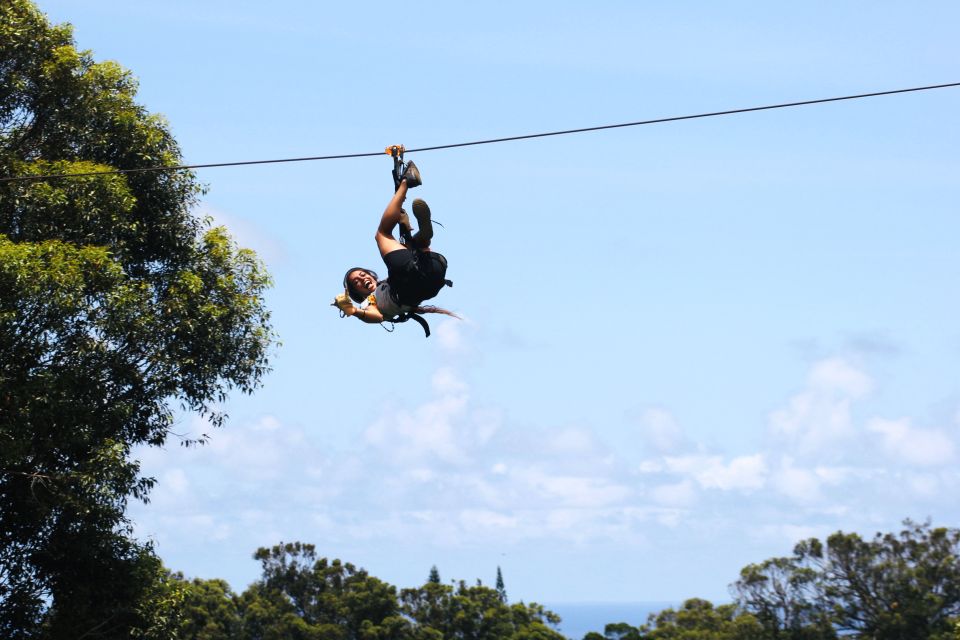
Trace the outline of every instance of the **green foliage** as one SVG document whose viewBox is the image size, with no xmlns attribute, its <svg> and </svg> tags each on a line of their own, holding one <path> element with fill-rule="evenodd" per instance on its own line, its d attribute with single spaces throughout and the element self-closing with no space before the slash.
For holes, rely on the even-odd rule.
<svg viewBox="0 0 960 640">
<path fill-rule="evenodd" d="M 641 640 L 641 628 L 634 627 L 624 622 L 618 622 L 605 624 L 603 637 L 609 640 Z"/>
<path fill-rule="evenodd" d="M 794 554 L 819 566 L 822 576 L 825 597 L 831 602 L 833 619 L 841 630 L 854 632 L 881 640 L 907 637 L 922 638 L 949 631 L 950 617 L 960 613 L 960 530 L 939 528 L 907 521 L 900 534 L 877 534 L 871 541 L 854 534 L 835 533 L 828 538 L 824 547 L 815 539 L 799 544 Z"/>
<path fill-rule="evenodd" d="M 700 599 L 689 599 L 678 609 L 668 608 L 650 616 L 646 623 L 639 626 L 633 626 L 625 622 L 610 623 L 605 626 L 603 635 L 593 631 L 586 634 L 583 640 L 766 640 L 770 638 L 757 620 L 751 615 L 742 612 L 734 605 L 715 606 L 708 601 Z"/>
<path fill-rule="evenodd" d="M 825 544 L 816 538 L 798 543 L 791 558 L 779 558 L 745 568 L 735 586 L 741 606 L 754 614 L 776 638 L 835 638 L 838 634 L 880 640 L 942 638 L 951 635 L 955 617 L 960 613 L 960 530 L 932 527 L 907 521 L 900 533 L 877 534 L 872 540 L 865 540 L 858 535 L 838 532 L 828 537 Z"/>
<path fill-rule="evenodd" d="M 820 572 L 803 562 L 802 558 L 773 558 L 758 564 L 752 564 L 742 569 L 736 587 L 741 605 L 755 616 L 774 636 L 799 640 L 828 640 L 836 637 L 829 609 L 829 604 L 821 590 Z"/>
<path fill-rule="evenodd" d="M 238 599 L 225 581 L 216 579 L 212 580 L 195 579 L 189 582 L 184 581 L 180 575 L 175 577 L 181 581 L 183 594 L 177 637 L 186 640 L 231 640 L 238 638 L 242 624 L 239 612 Z"/>
<path fill-rule="evenodd" d="M 335 640 L 389 640 L 410 637 L 410 625 L 400 614 L 396 589 L 348 563 L 317 557 L 313 545 L 291 543 L 258 550 L 254 557 L 260 561 L 263 569 L 263 577 L 242 596 L 240 606 L 244 621 L 244 637 L 249 639 L 292 638 Z"/>
<path fill-rule="evenodd" d="M 496 576 L 495 588 L 502 602 L 507 602 L 508 598 L 507 593 L 505 587 L 505 583 L 502 574 L 501 569 L 498 565 Z"/>
<path fill-rule="evenodd" d="M 545 640 L 561 640 L 562 636 L 550 626 L 560 623 L 559 617 L 535 603 L 528 604 L 520 603 L 508 605 L 499 591 L 480 585 L 468 586 L 462 580 L 456 587 L 427 581 L 422 587 L 401 590 L 402 612 L 414 621 L 416 637 L 430 637 L 436 633 L 446 640 L 540 639 Z"/>
<path fill-rule="evenodd" d="M 918 640 L 960 640 L 957 561 L 960 530 L 933 528 L 908 522 L 906 530 L 865 541 L 854 534 L 835 533 L 825 544 L 813 539 L 799 543 L 792 558 L 777 558 L 746 567 L 735 586 L 738 602 L 716 606 L 708 601 L 695 598 L 652 615 L 638 627 L 622 621 L 605 625 L 604 633 L 588 632 L 583 640 L 835 640 L 839 638 Z M 262 563 L 263 577 L 238 598 L 222 582 L 194 581 L 185 592 L 179 638 L 185 640 L 233 638 L 251 640 L 562 640 L 555 628 L 561 619 L 538 604 L 507 604 L 499 589 L 464 583 L 442 584 L 434 567 L 425 585 L 400 591 L 348 563 L 317 557 L 313 545 L 294 543 L 259 549 L 254 557 Z"/>
<path fill-rule="evenodd" d="M 145 499 L 152 484 L 129 455 L 133 446 L 165 443 L 177 405 L 221 423 L 216 407 L 231 389 L 252 392 L 265 372 L 273 338 L 262 296 L 270 280 L 254 253 L 236 248 L 222 229 L 210 229 L 190 213 L 201 190 L 190 172 L 174 171 L 0 183 L 0 638 L 77 637 L 87 633 L 121 637 L 156 635 L 163 615 L 151 605 L 168 586 L 149 547 L 132 542 L 124 513 L 128 498 Z M 162 120 L 134 102 L 136 83 L 117 63 L 95 63 L 89 53 L 75 49 L 69 26 L 52 26 L 29 0 L 6 0 L 0 4 L 0 176 L 75 174 L 113 168 L 131 169 L 179 163 L 179 148 Z"/>
<path fill-rule="evenodd" d="M 642 627 L 643 632 L 642 638 L 650 640 L 765 640 L 768 636 L 764 634 L 763 626 L 751 615 L 738 612 L 736 605 L 727 605 L 715 606 L 708 601 L 700 599 L 690 599 L 685 602 L 679 610 L 667 609 L 651 617 L 651 621 Z"/>
<path fill-rule="evenodd" d="M 428 580 L 423 586 L 400 591 L 349 563 L 318 557 L 312 544 L 290 543 L 257 550 L 255 556 L 262 564 L 262 576 L 239 597 L 232 594 L 223 582 L 195 580 L 186 584 L 178 636 L 181 640 L 218 640 L 229 638 L 250 640 L 564 640 L 551 626 L 559 623 L 559 617 L 536 604 L 506 604 L 496 590 L 481 586 L 446 585 Z"/>
</svg>

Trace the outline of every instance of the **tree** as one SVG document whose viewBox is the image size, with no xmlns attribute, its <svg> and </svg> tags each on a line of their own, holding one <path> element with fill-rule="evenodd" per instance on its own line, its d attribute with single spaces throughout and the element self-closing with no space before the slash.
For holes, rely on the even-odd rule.
<svg viewBox="0 0 960 640">
<path fill-rule="evenodd" d="M 872 540 L 864 540 L 859 534 L 838 532 L 828 537 L 825 543 L 815 538 L 799 542 L 791 558 L 779 558 L 745 568 L 735 586 L 740 605 L 757 617 L 775 638 L 833 638 L 843 635 L 877 640 L 949 638 L 960 611 L 960 530 L 941 528 L 906 521 L 903 530 L 898 533 L 876 534 Z"/>
<path fill-rule="evenodd" d="M 561 618 L 555 613 L 536 603 L 527 604 L 520 602 L 509 606 L 514 629 L 513 640 L 560 640 L 564 637 L 553 628 L 561 623 Z"/>
<path fill-rule="evenodd" d="M 879 640 L 906 638 L 928 638 L 951 633 L 952 619 L 960 614 L 960 529 L 932 528 L 928 523 L 920 524 L 907 520 L 899 533 L 876 534 L 872 540 L 864 540 L 858 535 L 838 532 L 828 537 L 825 546 L 815 539 L 800 543 L 795 551 L 797 556 L 814 564 L 822 572 L 824 595 L 831 602 L 833 620 L 840 630 Z"/>
<path fill-rule="evenodd" d="M 725 605 L 715 606 L 710 602 L 702 599 L 694 598 L 684 602 L 679 610 L 668 608 L 651 617 L 647 624 L 640 628 L 643 640 L 765 640 L 769 638 L 761 624 L 751 615 L 739 611 L 735 605 Z"/>
<path fill-rule="evenodd" d="M 401 640 L 411 636 L 410 623 L 401 616 L 395 587 L 381 581 L 349 563 L 317 557 L 314 546 L 297 542 L 259 549 L 254 557 L 262 563 L 262 578 L 242 595 L 241 610 L 244 622 L 244 637 L 253 640 L 268 640 L 274 638 L 318 638 L 326 640 Z"/>
<path fill-rule="evenodd" d="M 604 628 L 604 633 L 602 637 L 608 640 L 642 640 L 641 629 L 632 626 L 625 622 L 619 622 L 615 623 L 607 623 Z"/>
<path fill-rule="evenodd" d="M 414 637 L 418 639 L 469 640 L 563 640 L 563 636 L 551 627 L 560 623 L 560 618 L 537 603 L 507 605 L 496 590 L 482 586 L 468 586 L 462 580 L 456 587 L 429 582 L 418 588 L 403 589 L 400 594 L 402 612 L 414 622 Z"/>
<path fill-rule="evenodd" d="M 820 573 L 798 556 L 770 559 L 758 564 L 751 564 L 741 570 L 740 577 L 735 586 L 742 607 L 754 615 L 772 637 L 796 640 L 829 640 L 837 637 L 830 613 L 830 604 L 824 596 Z"/>
<path fill-rule="evenodd" d="M 178 574 L 175 579 L 182 581 L 183 597 L 180 609 L 179 623 L 176 637 L 181 640 L 234 640 L 239 637 L 242 624 L 238 604 L 238 597 L 224 580 L 216 579 L 208 580 L 196 579 L 187 582 Z"/>
<path fill-rule="evenodd" d="M 495 588 L 502 602 L 506 603 L 508 599 L 506 590 L 505 585 L 500 567 L 498 565 L 497 570 Z"/>
<path fill-rule="evenodd" d="M 416 638 L 426 638 L 435 636 L 446 639 L 453 626 L 454 610 L 453 606 L 454 590 L 452 586 L 443 584 L 438 581 L 428 580 L 424 585 L 418 588 L 408 588 L 400 590 L 399 599 L 402 613 L 413 621 L 416 631 Z"/>
<path fill-rule="evenodd" d="M 163 592 L 167 584 L 149 546 L 132 541 L 125 509 L 128 499 L 146 499 L 153 480 L 142 476 L 130 450 L 137 445 L 161 445 L 167 440 L 178 405 L 219 425 L 225 417 L 215 409 L 232 388 L 251 393 L 267 369 L 267 356 L 274 339 L 262 296 L 270 281 L 253 252 L 237 249 L 223 229 L 214 229 L 191 213 L 201 189 L 192 173 L 181 170 L 0 182 L 0 637 L 78 637 L 87 633 L 123 637 L 146 632 L 159 613 L 144 610 L 144 594 Z M 30 0 L 5 0 L 0 6 L 0 177 L 24 177 L 178 165 L 180 152 L 165 123 L 135 102 L 136 82 L 116 63 L 96 63 L 89 52 L 76 50 L 69 26 L 51 26 Z"/>
<path fill-rule="evenodd" d="M 436 584 L 440 584 L 441 580 L 439 572 L 435 565 L 431 567 L 430 572 L 428 578 L 428 582 Z"/>
</svg>

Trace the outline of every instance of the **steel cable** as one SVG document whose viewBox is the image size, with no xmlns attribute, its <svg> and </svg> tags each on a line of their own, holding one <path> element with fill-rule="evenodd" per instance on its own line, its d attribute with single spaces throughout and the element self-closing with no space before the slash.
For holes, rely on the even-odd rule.
<svg viewBox="0 0 960 640">
<path fill-rule="evenodd" d="M 843 96 L 783 103 L 752 107 L 652 119 L 623 123 L 496 138 L 475 141 L 405 149 L 405 153 L 423 152 L 555 136 L 697 119 L 835 102 L 947 88 L 960 86 L 957 82 Z M 160 172 L 195 169 L 344 159 L 381 156 L 385 152 L 374 152 L 259 160 L 167 166 L 159 166 L 78 173 L 4 177 L 0 177 L 0 183 L 65 178 L 76 178 L 103 175 Z"/>
</svg>

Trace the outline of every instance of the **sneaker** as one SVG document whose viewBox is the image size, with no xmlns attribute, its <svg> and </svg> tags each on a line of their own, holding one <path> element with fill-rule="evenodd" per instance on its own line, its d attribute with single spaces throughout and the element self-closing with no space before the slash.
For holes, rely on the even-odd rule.
<svg viewBox="0 0 960 640">
<path fill-rule="evenodd" d="M 422 199 L 418 198 L 413 201 L 412 205 L 413 213 L 418 222 L 418 226 L 422 229 L 426 226 L 429 226 L 431 222 L 431 214 L 430 209 L 426 202 Z"/>
<path fill-rule="evenodd" d="M 401 180 L 406 179 L 408 188 L 419 187 L 422 183 L 420 174 L 415 164 L 411 161 L 406 164 L 405 169 L 401 177 Z"/>
<path fill-rule="evenodd" d="M 428 204 L 423 200 L 418 198 L 414 200 L 412 206 L 414 215 L 418 222 L 418 231 L 414 238 L 418 247 L 422 249 L 429 248 L 433 235 L 433 229 L 430 210 Z"/>
</svg>

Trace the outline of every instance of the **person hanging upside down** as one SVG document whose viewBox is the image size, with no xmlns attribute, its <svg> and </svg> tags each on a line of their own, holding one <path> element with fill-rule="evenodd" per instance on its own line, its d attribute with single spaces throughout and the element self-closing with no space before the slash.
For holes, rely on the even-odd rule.
<svg viewBox="0 0 960 640">
<path fill-rule="evenodd" d="M 418 322 L 429 337 L 429 327 L 420 314 L 437 313 L 458 317 L 446 309 L 422 303 L 435 297 L 444 286 L 453 286 L 446 278 L 447 260 L 442 254 L 432 250 L 430 246 L 433 233 L 430 210 L 426 202 L 418 198 L 413 201 L 412 210 L 418 224 L 418 231 L 414 236 L 407 215 L 402 208 L 408 189 L 421 185 L 420 173 L 413 162 L 408 162 L 395 193 L 385 209 L 375 236 L 377 245 L 388 272 L 387 279 L 381 281 L 372 269 L 353 267 L 344 276 L 344 292 L 336 297 L 333 304 L 346 316 L 353 316 L 366 323 L 401 322 L 412 319 Z M 405 246 L 393 236 L 394 230 L 398 225 L 407 241 Z"/>
</svg>

